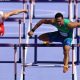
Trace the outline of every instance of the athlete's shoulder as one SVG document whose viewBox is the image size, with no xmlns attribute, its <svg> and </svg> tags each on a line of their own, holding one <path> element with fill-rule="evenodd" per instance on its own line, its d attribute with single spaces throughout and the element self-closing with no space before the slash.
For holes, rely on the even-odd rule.
<svg viewBox="0 0 80 80">
<path fill-rule="evenodd" d="M 47 24 L 53 24 L 54 23 L 54 19 L 43 19 L 43 22 Z"/>
<path fill-rule="evenodd" d="M 70 23 L 71 21 L 68 19 L 64 19 L 65 24 L 66 23 Z"/>
</svg>

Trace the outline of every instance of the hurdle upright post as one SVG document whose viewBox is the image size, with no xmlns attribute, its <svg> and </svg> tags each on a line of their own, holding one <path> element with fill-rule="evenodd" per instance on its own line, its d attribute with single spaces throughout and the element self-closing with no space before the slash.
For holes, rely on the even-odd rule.
<svg viewBox="0 0 80 80">
<path fill-rule="evenodd" d="M 79 22 L 78 17 L 78 3 L 77 5 L 78 1 L 76 0 L 74 0 L 74 17 L 75 21 Z M 79 62 L 79 47 L 77 47 L 77 59 L 76 63 L 78 66 Z M 79 39 L 78 32 L 78 28 L 76 28 L 76 33 L 77 45 L 79 43 Z"/>
<path fill-rule="evenodd" d="M 74 65 L 75 67 L 74 58 L 74 44 L 72 44 L 72 80 L 74 80 Z"/>
<path fill-rule="evenodd" d="M 32 29 L 32 25 L 33 13 L 34 15 L 33 11 L 34 7 L 33 9 L 34 5 L 34 1 L 33 0 L 29 0 L 30 4 L 30 14 L 29 19 L 30 17 L 30 30 Z"/>
<path fill-rule="evenodd" d="M 34 49 L 34 64 L 37 64 L 37 46 L 35 46 Z M 34 38 L 35 42 L 34 40 L 35 45 L 37 45 L 37 35 L 35 35 L 35 40 Z"/>
<path fill-rule="evenodd" d="M 14 80 L 17 80 L 17 47 L 15 43 L 14 48 Z"/>
<path fill-rule="evenodd" d="M 80 60 L 79 62 L 80 53 L 79 55 L 80 51 L 80 48 L 78 46 L 77 49 L 77 59 L 76 64 L 79 65 Z M 79 39 L 80 40 L 78 33 L 78 28 L 76 28 L 76 32 L 77 44 L 80 43 Z M 76 21 L 79 22 L 79 20 Z"/>
<path fill-rule="evenodd" d="M 35 2 L 36 4 L 35 0 L 32 0 L 33 6 L 33 18 L 35 18 Z"/>
<path fill-rule="evenodd" d="M 25 17 L 26 19 L 25 13 L 23 13 L 23 36 L 25 39 Z M 28 1 L 23 0 L 23 9 L 26 9 L 26 2 Z M 28 5 L 27 4 L 27 6 L 28 6 Z"/>
<path fill-rule="evenodd" d="M 23 46 L 23 59 L 22 63 L 23 71 L 23 80 L 25 80 L 25 45 L 23 44 L 22 48 Z"/>
<path fill-rule="evenodd" d="M 79 62 L 80 54 L 80 48 L 78 46 L 77 48 L 77 65 L 79 65 L 80 61 Z M 79 36 L 77 36 L 77 44 L 80 43 L 79 38 Z"/>
<path fill-rule="evenodd" d="M 19 45 L 21 44 L 21 20 L 19 20 Z M 21 62 L 21 46 L 19 46 L 19 59 L 20 64 Z"/>
<path fill-rule="evenodd" d="M 80 55 L 79 54 L 80 50 L 79 52 L 79 47 L 77 47 L 77 64 L 79 64 L 79 57 Z M 77 43 L 77 45 L 80 41 L 79 42 L 80 39 L 78 35 L 78 28 L 76 28 L 76 33 Z M 79 22 L 79 20 L 76 21 Z"/>
</svg>

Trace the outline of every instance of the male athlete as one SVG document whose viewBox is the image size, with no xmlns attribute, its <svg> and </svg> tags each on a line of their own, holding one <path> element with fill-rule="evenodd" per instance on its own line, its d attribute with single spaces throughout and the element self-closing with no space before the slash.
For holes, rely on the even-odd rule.
<svg viewBox="0 0 80 80">
<path fill-rule="evenodd" d="M 63 62 L 64 60 L 64 64 L 63 71 L 65 74 L 68 70 L 69 55 L 69 53 L 71 45 L 72 40 L 73 28 L 75 28 L 79 26 L 80 26 L 80 23 L 78 22 L 72 22 L 68 19 L 64 19 L 62 14 L 60 13 L 58 13 L 56 14 L 54 19 L 43 19 L 38 22 L 33 28 L 29 33 L 28 31 L 28 35 L 31 36 L 32 36 L 35 30 L 40 27 L 41 24 L 50 24 L 54 26 L 58 29 L 58 31 L 45 33 L 39 36 L 39 39 L 46 43 L 47 44 L 53 42 L 61 42 L 63 45 L 64 58 Z"/>
<path fill-rule="evenodd" d="M 23 9 L 21 10 L 14 10 L 9 12 L 5 12 L 5 13 L 2 11 L 0 11 L 0 36 L 3 36 L 4 34 L 4 20 L 8 19 L 10 16 L 16 15 L 23 12 L 26 13 L 29 11 Z"/>
</svg>

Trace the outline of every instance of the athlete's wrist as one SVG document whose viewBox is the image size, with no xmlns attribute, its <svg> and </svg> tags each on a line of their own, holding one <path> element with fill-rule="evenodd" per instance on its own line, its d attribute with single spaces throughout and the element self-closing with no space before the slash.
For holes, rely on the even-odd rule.
<svg viewBox="0 0 80 80">
<path fill-rule="evenodd" d="M 36 30 L 32 29 L 30 30 L 33 32 Z"/>
</svg>

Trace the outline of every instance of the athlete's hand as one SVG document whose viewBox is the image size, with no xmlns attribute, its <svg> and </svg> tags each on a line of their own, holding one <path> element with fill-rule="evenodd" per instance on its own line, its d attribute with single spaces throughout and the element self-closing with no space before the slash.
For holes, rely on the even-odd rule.
<svg viewBox="0 0 80 80">
<path fill-rule="evenodd" d="M 25 9 L 24 8 L 23 12 L 26 13 L 29 11 Z"/>
<path fill-rule="evenodd" d="M 31 38 L 34 32 L 33 31 L 29 31 L 31 32 L 28 32 L 28 34 Z"/>
</svg>

